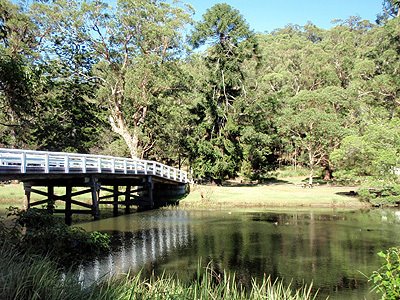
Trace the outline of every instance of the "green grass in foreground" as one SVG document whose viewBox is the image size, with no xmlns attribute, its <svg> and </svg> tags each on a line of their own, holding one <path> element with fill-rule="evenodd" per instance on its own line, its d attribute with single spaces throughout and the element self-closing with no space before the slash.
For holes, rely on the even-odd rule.
<svg viewBox="0 0 400 300">
<path fill-rule="evenodd" d="M 369 205 L 354 197 L 346 196 L 346 193 L 357 190 L 357 187 L 344 187 L 324 185 L 317 185 L 312 188 L 302 188 L 300 178 L 291 178 L 292 182 L 278 182 L 269 184 L 259 185 L 234 185 L 226 186 L 198 185 L 192 186 L 190 194 L 179 203 L 184 207 L 209 208 L 220 208 L 224 207 L 235 208 L 268 207 L 320 207 L 361 208 Z"/>
<path fill-rule="evenodd" d="M 312 286 L 302 288 L 294 291 L 289 287 L 284 287 L 280 281 L 273 282 L 267 277 L 261 282 L 253 281 L 251 288 L 245 291 L 238 285 L 234 275 L 223 274 L 217 275 L 212 269 L 199 267 L 197 277 L 189 283 L 184 283 L 170 275 L 154 276 L 149 279 L 143 279 L 140 274 L 124 276 L 120 279 L 113 278 L 107 281 L 95 284 L 88 287 L 81 285 L 76 276 L 69 272 L 62 274 L 55 264 L 47 258 L 35 257 L 20 253 L 3 242 L 0 246 L 1 257 L 0 255 L 0 299 L 4 300 L 45 299 L 59 300 L 70 299 L 83 299 L 87 300 L 96 299 L 109 300 L 128 299 L 231 299 L 294 299 L 315 299 L 316 293 L 312 293 Z"/>
</svg>

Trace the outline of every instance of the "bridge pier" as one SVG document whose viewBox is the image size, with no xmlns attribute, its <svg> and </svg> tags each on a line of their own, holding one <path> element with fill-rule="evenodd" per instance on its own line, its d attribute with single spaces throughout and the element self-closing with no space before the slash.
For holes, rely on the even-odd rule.
<svg viewBox="0 0 400 300">
<path fill-rule="evenodd" d="M 48 185 L 47 187 L 48 193 L 47 210 L 52 213 L 54 213 L 53 212 L 55 208 L 55 200 L 54 189 L 54 185 Z"/>
<path fill-rule="evenodd" d="M 90 183 L 91 194 L 92 202 L 92 214 L 94 218 L 94 220 L 98 220 L 100 217 L 99 203 L 100 189 L 100 185 L 98 182 L 97 178 L 93 177 L 92 176 Z"/>
<path fill-rule="evenodd" d="M 72 200 L 72 187 L 71 185 L 67 185 L 65 189 L 66 189 L 66 195 L 65 193 L 66 198 L 65 205 L 65 222 L 67 225 L 71 225 L 72 223 Z"/>
<path fill-rule="evenodd" d="M 118 216 L 118 207 L 119 191 L 119 187 L 118 185 L 114 185 L 113 188 L 113 215 L 114 217 Z"/>
<path fill-rule="evenodd" d="M 130 209 L 131 193 L 131 186 L 129 185 L 126 186 L 125 197 L 125 214 L 129 214 L 131 212 Z"/>
<path fill-rule="evenodd" d="M 30 184 L 23 182 L 25 196 L 23 205 L 23 209 L 26 210 L 30 208 L 31 189 L 31 185 L 28 185 Z"/>
</svg>

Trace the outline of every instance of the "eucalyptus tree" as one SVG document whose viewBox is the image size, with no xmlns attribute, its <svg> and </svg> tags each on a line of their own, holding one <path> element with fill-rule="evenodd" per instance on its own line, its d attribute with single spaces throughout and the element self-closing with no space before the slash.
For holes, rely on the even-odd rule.
<svg viewBox="0 0 400 300">
<path fill-rule="evenodd" d="M 382 13 L 378 14 L 377 17 L 377 23 L 380 24 L 384 23 L 388 20 L 392 18 L 398 18 L 400 15 L 400 1 L 398 0 L 384 0 L 382 4 Z"/>
<path fill-rule="evenodd" d="M 360 182 L 372 179 L 389 182 L 400 182 L 400 179 L 397 173 L 400 163 L 400 118 L 394 118 L 389 121 L 383 120 L 371 121 L 361 134 L 353 134 L 343 139 L 340 148 L 336 149 L 331 155 L 337 169 L 336 176 L 339 180 L 353 182 Z"/>
<path fill-rule="evenodd" d="M 373 75 L 370 81 L 370 87 L 369 91 L 373 94 L 375 100 L 371 105 L 378 105 L 385 108 L 388 113 L 387 115 L 389 119 L 400 115 L 400 43 L 399 39 L 400 25 L 400 18 L 397 17 L 392 20 L 389 20 L 384 26 L 376 28 L 370 33 L 373 41 L 364 55 L 374 62 L 375 67 Z"/>
<path fill-rule="evenodd" d="M 171 94 L 180 89 L 179 75 L 175 70 L 180 53 L 183 48 L 182 39 L 183 29 L 190 20 L 190 9 L 162 1 L 130 0 L 119 0 L 115 8 L 101 1 L 75 1 L 55 0 L 50 3 L 36 4 L 37 19 L 51 34 L 53 53 L 61 53 L 60 60 L 68 60 L 68 54 L 72 48 L 78 51 L 73 61 L 78 66 L 74 71 L 82 79 L 96 82 L 98 86 L 96 100 L 107 109 L 109 123 L 113 131 L 122 137 L 128 147 L 132 157 L 145 156 L 147 151 L 152 148 L 154 138 L 146 138 L 142 129 L 148 118 L 149 109 L 160 103 L 164 94 Z"/>
<path fill-rule="evenodd" d="M 41 10 L 36 11 L 37 5 L 30 7 L 28 1 L 25 6 L 12 4 L 2 0 L 1 7 L 2 24 L 0 77 L 3 109 L 0 113 L 3 120 L 2 142 L 3 146 L 25 147 L 50 150 L 87 152 L 96 140 L 94 132 L 97 127 L 93 124 L 97 121 L 95 106 L 83 100 L 88 94 L 93 93 L 93 87 L 78 78 L 71 70 L 83 65 L 80 61 L 83 56 L 79 54 L 75 47 L 69 47 L 74 50 L 58 47 L 56 52 L 51 52 L 50 33 L 56 35 L 57 31 L 52 32 L 50 27 L 44 25 L 37 17 Z M 56 58 L 62 54 L 69 57 L 68 63 L 61 64 Z"/>
<path fill-rule="evenodd" d="M 315 146 L 307 143 L 301 138 L 308 127 L 306 123 L 308 114 L 318 117 L 318 113 L 313 113 L 312 109 L 325 109 L 318 105 L 328 105 L 322 100 L 317 105 L 313 99 L 306 110 L 306 102 L 314 98 L 318 99 L 322 93 L 327 98 L 328 87 L 340 86 L 340 81 L 337 76 L 335 68 L 331 61 L 331 57 L 324 47 L 324 39 L 327 34 L 325 30 L 319 29 L 310 23 L 303 27 L 291 25 L 260 37 L 260 48 L 263 54 L 260 70 L 261 75 L 258 82 L 264 95 L 259 95 L 270 100 L 274 107 L 269 117 L 270 123 L 269 127 L 276 126 L 278 135 L 280 162 L 284 164 L 290 163 L 296 166 L 300 164 L 307 165 L 315 169 L 315 166 L 322 162 L 328 167 L 327 163 L 328 149 L 325 149 L 320 157 L 314 149 L 321 148 L 321 145 Z M 323 136 L 315 137 L 316 141 Z M 317 131 L 310 134 L 317 135 Z M 324 126 L 330 125 L 328 121 Z M 312 121 L 318 123 L 316 119 Z"/>
<path fill-rule="evenodd" d="M 343 88 L 337 87 L 327 87 L 312 91 L 302 91 L 297 95 L 288 99 L 286 103 L 286 107 L 282 109 L 281 113 L 278 119 L 278 124 L 279 132 L 285 136 L 297 147 L 302 150 L 306 162 L 310 170 L 309 179 L 309 183 L 312 184 L 315 173 L 317 167 L 328 164 L 329 154 L 340 145 L 342 139 L 350 133 L 346 126 L 346 118 L 348 109 L 348 105 L 346 92 Z"/>
<path fill-rule="evenodd" d="M 0 144 L 4 146 L 23 146 L 29 139 L 29 129 L 36 112 L 35 94 L 37 89 L 38 78 L 33 61 L 37 55 L 37 48 L 40 38 L 37 27 L 27 14 L 24 13 L 20 7 L 7 0 L 1 0 L 0 3 L 0 131 L 1 135 L 0 140 Z"/>
<path fill-rule="evenodd" d="M 253 33 L 239 11 L 226 4 L 217 4 L 206 11 L 202 20 L 195 25 L 190 41 L 194 48 L 207 45 L 204 55 L 204 62 L 207 69 L 203 90 L 204 99 L 198 105 L 197 112 L 201 123 L 199 128 L 203 131 L 200 135 L 195 147 L 194 164 L 199 176 L 218 178 L 230 177 L 235 176 L 240 167 L 242 156 L 242 151 L 240 143 L 240 129 L 234 117 L 236 112 L 235 103 L 240 97 L 246 97 L 246 86 L 243 71 L 243 64 L 257 54 L 257 43 Z"/>
</svg>

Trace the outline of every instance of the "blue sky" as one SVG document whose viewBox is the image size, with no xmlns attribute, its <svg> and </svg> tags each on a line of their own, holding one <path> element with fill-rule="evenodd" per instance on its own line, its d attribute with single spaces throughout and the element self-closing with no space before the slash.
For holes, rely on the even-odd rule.
<svg viewBox="0 0 400 300">
<path fill-rule="evenodd" d="M 284 0 L 227 0 L 223 1 L 206 0 L 183 0 L 182 2 L 192 5 L 196 12 L 194 18 L 197 22 L 209 7 L 211 7 L 215 4 L 224 2 L 239 10 L 254 31 L 259 32 L 271 31 L 278 28 L 281 28 L 290 23 L 300 25 L 304 25 L 309 21 L 319 27 L 327 29 L 333 26 L 331 22 L 334 19 L 346 19 L 351 16 L 357 16 L 375 23 L 376 15 L 381 12 L 383 0 Z"/>
</svg>

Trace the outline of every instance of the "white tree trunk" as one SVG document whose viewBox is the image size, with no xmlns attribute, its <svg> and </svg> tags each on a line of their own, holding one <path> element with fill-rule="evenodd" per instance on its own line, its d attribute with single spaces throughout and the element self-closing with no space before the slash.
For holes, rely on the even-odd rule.
<svg viewBox="0 0 400 300">
<path fill-rule="evenodd" d="M 308 182 L 310 187 L 311 187 L 313 183 L 314 167 L 315 163 L 314 158 L 314 153 L 311 146 L 310 148 L 309 146 L 309 163 L 310 171 L 309 178 L 309 182 Z"/>
<path fill-rule="evenodd" d="M 314 172 L 313 167 L 310 171 L 309 178 L 309 183 L 308 181 L 310 187 L 311 185 L 312 187 L 313 182 L 313 178 Z"/>
<path fill-rule="evenodd" d="M 131 157 L 132 158 L 138 158 L 139 156 L 139 138 L 137 133 L 137 129 L 135 128 L 132 133 L 128 130 L 128 126 L 125 123 L 123 118 L 118 116 L 119 115 L 110 115 L 109 118 L 110 123 L 113 131 L 121 136 L 124 140 L 129 149 Z"/>
</svg>

